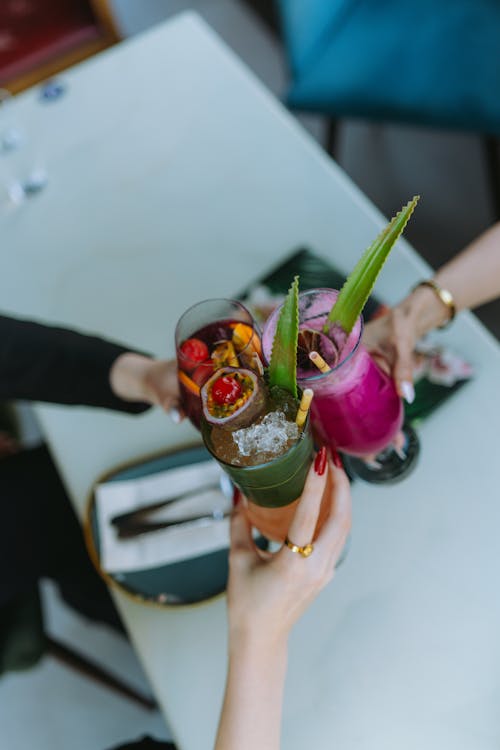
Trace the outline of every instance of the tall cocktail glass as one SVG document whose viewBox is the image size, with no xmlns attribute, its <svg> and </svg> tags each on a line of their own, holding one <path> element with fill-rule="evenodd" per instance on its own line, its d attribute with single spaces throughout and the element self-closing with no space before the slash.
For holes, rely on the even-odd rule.
<svg viewBox="0 0 500 750">
<path fill-rule="evenodd" d="M 192 306 L 182 315 L 177 324 L 175 332 L 175 340 L 180 390 L 182 406 L 194 426 L 199 429 L 201 412 L 200 389 L 213 374 L 217 366 L 252 366 L 252 357 L 255 352 L 260 352 L 260 334 L 251 313 L 240 303 L 234 300 L 220 298 L 206 300 Z"/>
<path fill-rule="evenodd" d="M 361 343 L 363 324 L 361 316 L 347 338 L 342 331 L 325 334 L 322 330 L 338 294 L 336 290 L 321 288 L 301 293 L 299 297 L 299 348 L 297 377 L 301 388 L 310 388 L 315 392 L 310 412 L 313 425 L 322 441 L 333 444 L 336 448 L 348 454 L 361 457 L 378 453 L 388 446 L 400 430 L 403 422 L 403 406 L 391 378 L 377 366 Z M 279 308 L 271 315 L 264 328 L 262 342 L 264 358 L 269 362 L 274 334 L 279 314 Z M 309 350 L 317 350 L 332 368 L 328 373 L 320 373 L 308 358 Z"/>
<path fill-rule="evenodd" d="M 251 522 L 267 538 L 276 541 L 283 542 L 286 536 L 296 503 L 302 492 L 313 454 L 313 443 L 308 419 L 294 444 L 283 453 L 268 461 L 239 467 L 221 459 L 220 453 L 215 450 L 211 435 L 212 431 L 207 422 L 202 419 L 202 433 L 205 445 L 224 471 L 247 498 L 247 514 Z"/>
</svg>

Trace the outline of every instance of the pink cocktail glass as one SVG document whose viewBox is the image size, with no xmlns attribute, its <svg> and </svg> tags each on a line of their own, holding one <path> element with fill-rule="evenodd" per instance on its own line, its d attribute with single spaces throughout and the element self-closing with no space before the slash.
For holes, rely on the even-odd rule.
<svg viewBox="0 0 500 750">
<path fill-rule="evenodd" d="M 323 326 L 338 295 L 336 290 L 321 288 L 301 293 L 299 297 L 299 331 L 298 382 L 301 388 L 313 388 L 314 394 L 311 410 L 312 423 L 320 439 L 353 456 L 364 456 L 376 454 L 386 448 L 401 429 L 404 416 L 403 406 L 391 378 L 379 368 L 361 343 L 363 320 L 359 318 L 347 339 L 342 331 L 334 331 L 327 335 L 323 333 Z M 262 343 L 264 358 L 269 361 L 274 333 L 279 314 L 278 310 L 271 315 L 264 328 Z M 326 373 L 320 373 L 307 356 L 307 350 L 301 343 L 310 349 L 317 350 L 332 369 Z"/>
</svg>

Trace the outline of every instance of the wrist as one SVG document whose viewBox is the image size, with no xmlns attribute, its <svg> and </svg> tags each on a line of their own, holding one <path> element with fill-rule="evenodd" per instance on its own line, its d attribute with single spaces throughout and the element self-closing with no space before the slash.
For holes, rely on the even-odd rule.
<svg viewBox="0 0 500 750">
<path fill-rule="evenodd" d="M 118 357 L 113 364 L 110 373 L 110 384 L 115 395 L 127 401 L 151 401 L 148 393 L 147 384 L 147 376 L 152 360 L 147 356 L 131 352 L 126 352 Z"/>
<path fill-rule="evenodd" d="M 288 659 L 288 640 L 286 636 L 276 639 L 266 637 L 266 633 L 261 633 L 262 625 L 258 632 L 248 637 L 248 633 L 230 634 L 228 648 L 229 668 L 230 674 L 244 674 L 245 681 L 254 679 L 259 682 L 267 675 L 285 673 Z"/>
<path fill-rule="evenodd" d="M 229 650 L 230 656 L 237 653 L 238 655 L 245 654 L 254 658 L 262 657 L 264 659 L 274 658 L 274 655 L 282 654 L 286 654 L 288 646 L 288 639 L 289 631 L 285 629 L 270 629 L 267 623 L 261 623 L 257 626 L 252 627 L 247 625 L 239 626 L 230 623 L 229 628 Z"/>
<path fill-rule="evenodd" d="M 432 330 L 441 326 L 447 322 L 449 318 L 449 311 L 432 289 L 426 286 L 417 286 L 400 305 L 405 316 L 409 318 L 417 340 Z"/>
</svg>

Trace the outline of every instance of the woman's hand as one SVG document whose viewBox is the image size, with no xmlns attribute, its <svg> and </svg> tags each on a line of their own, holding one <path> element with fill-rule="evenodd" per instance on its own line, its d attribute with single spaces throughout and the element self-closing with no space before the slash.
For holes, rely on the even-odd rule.
<svg viewBox="0 0 500 750">
<path fill-rule="evenodd" d="M 153 404 L 159 405 L 173 416 L 173 409 L 177 412 L 179 416 L 178 422 L 183 416 L 180 407 L 180 393 L 177 372 L 177 365 L 176 360 L 152 360 L 146 369 L 143 376 L 143 386 L 146 400 Z"/>
<path fill-rule="evenodd" d="M 313 540 L 322 502 L 326 503 L 326 519 L 319 531 L 311 556 L 304 558 L 284 545 L 279 552 L 272 554 L 260 551 L 253 542 L 250 525 L 241 506 L 236 506 L 231 525 L 230 573 L 228 588 L 228 602 L 230 637 L 236 638 L 250 634 L 263 641 L 277 641 L 287 636 L 292 626 L 322 589 L 332 578 L 351 526 L 351 506 L 349 482 L 343 470 L 330 461 L 326 464 L 326 449 L 322 448 L 309 472 L 303 492 L 289 530 L 289 539 L 298 546 L 305 546 Z"/>
<path fill-rule="evenodd" d="M 128 352 L 117 358 L 111 369 L 110 376 L 111 387 L 116 395 L 128 401 L 143 401 L 154 405 L 158 405 L 170 414 L 174 421 L 179 422 L 184 417 L 180 405 L 180 394 L 177 376 L 177 366 L 175 360 L 157 360 L 136 353 Z"/>
<path fill-rule="evenodd" d="M 413 360 L 412 355 L 417 340 L 435 328 L 447 323 L 450 318 L 450 309 L 431 288 L 419 285 L 403 301 L 384 316 L 368 324 L 365 328 L 363 340 L 368 350 L 386 359 L 401 395 L 410 400 L 413 392 L 412 381 Z M 474 308 L 500 296 L 500 221 L 493 226 L 475 239 L 460 253 L 439 269 L 432 280 L 440 287 L 451 293 L 456 313 L 465 308 Z"/>
<path fill-rule="evenodd" d="M 254 544 L 249 523 L 240 505 L 234 512 L 231 527 L 230 571 L 228 587 L 229 636 L 229 665 L 224 702 L 215 746 L 216 750 L 253 750 L 257 748 L 277 750 L 281 747 L 280 732 L 283 695 L 287 658 L 287 642 L 290 629 L 320 591 L 331 579 L 351 526 L 350 487 L 345 473 L 330 461 L 326 472 L 326 452 L 323 447 L 310 471 L 289 532 L 289 540 L 302 548 L 313 541 L 322 501 L 326 504 L 327 516 L 320 529 L 310 556 L 304 557 L 285 546 L 275 554 L 261 552 Z"/>
<path fill-rule="evenodd" d="M 450 312 L 431 288 L 421 286 L 416 288 L 400 303 L 368 323 L 365 327 L 363 335 L 363 343 L 382 368 L 387 369 L 394 379 L 398 392 L 409 404 L 414 400 L 413 373 L 416 363 L 415 348 L 419 339 L 433 329 L 447 322 Z"/>
<path fill-rule="evenodd" d="M 395 382 L 398 393 L 410 404 L 414 400 L 413 373 L 415 365 L 414 351 L 418 338 L 416 322 L 410 311 L 406 310 L 401 306 L 397 306 L 375 319 L 366 324 L 363 335 L 363 342 L 366 348 L 381 367 L 391 374 Z"/>
</svg>

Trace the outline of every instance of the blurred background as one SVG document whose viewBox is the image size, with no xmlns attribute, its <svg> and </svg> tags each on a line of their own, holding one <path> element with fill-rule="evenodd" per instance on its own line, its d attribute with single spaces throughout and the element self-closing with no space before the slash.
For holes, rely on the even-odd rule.
<svg viewBox="0 0 500 750">
<path fill-rule="evenodd" d="M 181 11 L 192 8 L 202 16 L 278 98 L 287 103 L 309 133 L 333 154 L 334 158 L 385 215 L 391 217 L 407 197 L 421 193 L 418 221 L 412 222 L 406 235 L 415 248 L 436 269 L 500 217 L 496 143 L 488 134 L 494 131 L 494 106 L 489 110 L 480 97 L 498 98 L 496 91 L 472 90 L 476 83 L 488 83 L 488 50 L 497 50 L 498 13 L 495 1 L 475 0 L 391 4 L 399 7 L 401 15 L 382 14 L 390 3 L 371 2 L 374 18 L 356 13 L 356 3 L 342 3 L 353 13 L 331 19 L 328 13 L 340 3 L 249 0 L 115 0 L 90 3 L 104 13 L 105 41 L 87 38 L 85 56 L 123 38 L 139 33 Z M 5 674 L 0 682 L 0 721 L 3 747 L 15 750 L 103 749 L 146 732 L 166 739 L 170 735 L 158 711 L 146 711 L 47 658 L 28 672 Z M 49 583 L 42 590 L 50 632 L 71 643 L 83 642 L 88 654 L 147 693 L 148 686 L 130 646 L 103 628 L 89 625 L 62 606 Z M 57 9 L 71 6 L 70 0 L 0 0 L 0 72 L 7 55 L 10 74 L 25 86 L 26 73 L 16 68 L 11 25 L 20 24 L 37 5 L 47 21 Z M 427 29 L 436 41 L 441 33 L 450 47 L 427 48 L 427 39 L 419 39 L 420 47 L 413 49 L 406 38 L 412 13 L 424 11 L 441 15 Z M 478 12 L 485 35 L 479 23 L 470 30 L 468 39 L 486 59 L 462 71 L 460 50 L 464 43 L 456 33 L 459 9 L 463 14 Z M 386 43 L 372 49 L 366 35 L 372 21 L 392 30 L 399 43 L 388 62 L 382 59 L 390 46 Z M 500 300 L 476 311 L 484 323 L 500 339 Z M 372 67 L 373 80 L 391 82 L 372 99 L 359 82 Z M 404 69 L 408 58 L 418 75 Z M 70 63 L 82 56 L 68 50 Z M 466 118 L 460 101 L 470 103 Z M 426 92 L 425 84 L 434 83 L 433 92 Z M 395 93 L 392 101 L 386 96 L 388 88 Z"/>
<path fill-rule="evenodd" d="M 475 132 L 464 132 L 463 128 L 419 126 L 388 121 L 378 122 L 347 116 L 338 118 L 335 159 L 375 204 L 389 218 L 407 196 L 420 192 L 419 221 L 408 226 L 407 237 L 418 251 L 435 269 L 500 217 L 497 212 L 497 198 L 491 186 L 491 175 L 479 121 Z M 123 34 L 134 34 L 188 7 L 196 10 L 236 52 L 279 99 L 285 100 L 291 77 L 291 58 L 294 47 L 284 41 L 283 25 L 288 19 L 287 6 L 309 7 L 312 19 L 318 16 L 320 7 L 329 5 L 333 8 L 343 4 L 318 2 L 302 3 L 273 2 L 269 0 L 198 0 L 194 3 L 178 0 L 112 0 Z M 296 116 L 317 140 L 327 147 L 329 115 L 304 113 L 294 108 Z M 500 338 L 500 300 L 475 311 L 483 322 Z M 469 9 L 496 4 L 468 1 Z M 424 64 L 423 54 L 430 56 L 424 45 L 418 65 Z M 394 4 L 370 3 L 375 8 Z M 470 71 L 471 76 L 480 75 L 481 69 Z M 458 66 L 459 60 L 451 59 L 450 66 Z M 441 7 L 465 4 L 448 2 Z M 414 4 L 419 12 L 423 4 Z M 457 39 L 456 54 L 461 50 Z M 407 44 L 403 35 L 401 45 Z M 304 20 L 304 33 L 308 29 Z M 296 33 L 300 37 L 300 26 Z"/>
</svg>

